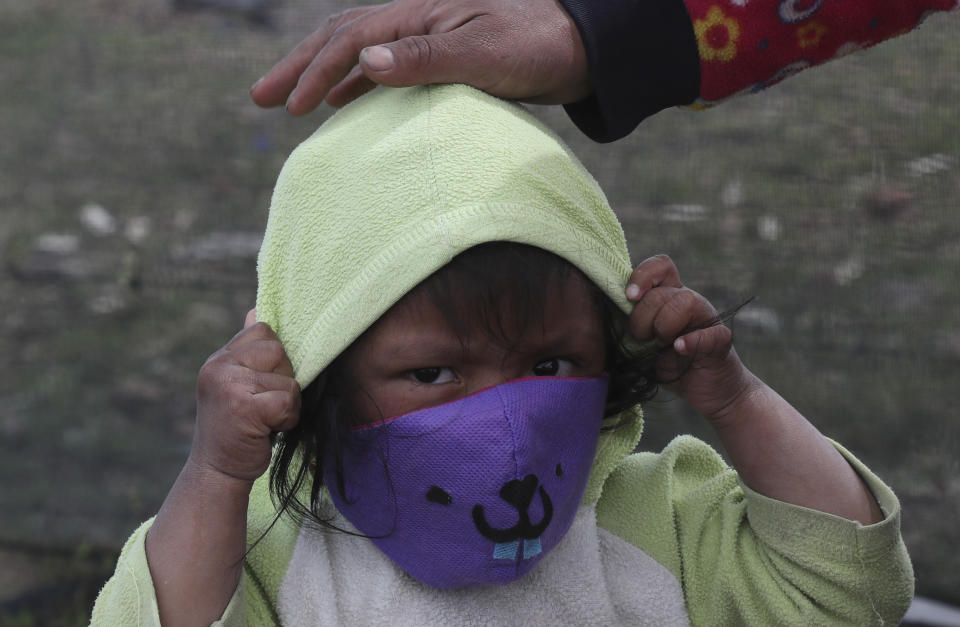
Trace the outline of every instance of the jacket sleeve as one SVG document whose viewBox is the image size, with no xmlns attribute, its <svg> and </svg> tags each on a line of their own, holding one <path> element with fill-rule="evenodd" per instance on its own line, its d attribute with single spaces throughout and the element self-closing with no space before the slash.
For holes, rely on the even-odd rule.
<svg viewBox="0 0 960 627">
<path fill-rule="evenodd" d="M 90 624 L 94 627 L 161 627 L 155 590 L 146 557 L 145 542 L 146 535 L 154 519 L 150 519 L 141 525 L 130 537 L 123 548 L 114 573 L 101 589 L 92 612 Z M 213 623 L 210 627 L 243 627 L 246 623 L 247 604 L 252 605 L 255 615 L 263 614 L 263 600 L 257 593 L 256 586 L 246 586 L 247 571 L 245 567 L 243 576 L 221 619 Z"/>
<path fill-rule="evenodd" d="M 837 447 L 869 486 L 885 514 L 884 520 L 868 527 L 828 514 L 770 499 L 748 489 L 709 445 L 688 436 L 680 436 L 660 454 L 643 453 L 629 456 L 608 479 L 597 507 L 598 521 L 603 527 L 635 545 L 669 569 L 681 582 L 689 616 L 693 625 L 763 624 L 809 625 L 832 624 L 865 625 L 896 624 L 904 614 L 914 593 L 912 568 L 899 532 L 900 506 L 891 490 L 843 448 Z"/>
<path fill-rule="evenodd" d="M 688 104 L 701 109 L 735 94 L 759 91 L 800 71 L 910 31 L 932 12 L 958 8 L 959 0 L 711 0 L 560 0 L 578 27 L 586 49 L 595 92 L 586 100 L 566 106 L 568 114 L 581 130 L 595 141 L 608 142 L 626 136 L 645 118 L 668 106 Z"/>
<path fill-rule="evenodd" d="M 250 497 L 247 525 L 248 552 L 244 559 L 243 572 L 239 584 L 223 614 L 211 627 L 242 627 L 246 625 L 268 626 L 281 624 L 274 605 L 278 590 L 287 568 L 299 531 L 299 526 L 291 523 L 286 519 L 278 520 L 269 492 L 268 474 L 264 473 L 254 484 Z M 159 627 L 160 623 L 156 595 L 146 556 L 145 537 L 154 519 L 150 519 L 141 525 L 128 540 L 123 548 L 114 573 L 100 591 L 93 610 L 91 624 L 96 627 L 139 626 Z"/>
</svg>

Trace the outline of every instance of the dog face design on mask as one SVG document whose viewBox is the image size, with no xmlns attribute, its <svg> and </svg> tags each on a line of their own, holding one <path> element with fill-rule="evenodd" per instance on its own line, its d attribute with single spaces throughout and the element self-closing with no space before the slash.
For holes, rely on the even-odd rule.
<svg viewBox="0 0 960 627">
<path fill-rule="evenodd" d="M 353 431 L 342 443 L 343 482 L 340 486 L 331 461 L 325 469 L 324 481 L 338 510 L 402 569 L 426 585 L 447 588 L 510 583 L 530 571 L 566 534 L 579 507 L 596 450 L 606 396 L 607 378 L 536 377 L 508 382 L 447 404 L 422 410 Z"/>
</svg>

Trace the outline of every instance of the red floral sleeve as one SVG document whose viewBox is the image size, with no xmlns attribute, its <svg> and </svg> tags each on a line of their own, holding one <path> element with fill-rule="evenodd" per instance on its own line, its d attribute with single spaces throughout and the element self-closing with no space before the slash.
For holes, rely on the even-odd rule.
<svg viewBox="0 0 960 627">
<path fill-rule="evenodd" d="M 693 105 L 703 107 L 741 91 L 758 91 L 804 69 L 870 46 L 913 29 L 930 13 L 960 7 L 960 0 L 685 0 L 696 37 L 701 69 L 700 96 Z"/>
</svg>

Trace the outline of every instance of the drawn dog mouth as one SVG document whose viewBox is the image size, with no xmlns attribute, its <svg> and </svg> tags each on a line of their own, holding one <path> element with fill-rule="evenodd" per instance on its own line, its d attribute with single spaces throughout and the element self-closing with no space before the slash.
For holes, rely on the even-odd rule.
<svg viewBox="0 0 960 627">
<path fill-rule="evenodd" d="M 493 527 L 486 519 L 482 505 L 476 504 L 471 512 L 475 526 L 482 536 L 498 544 L 509 543 L 522 539 L 533 540 L 539 538 L 551 522 L 553 514 L 553 506 L 549 496 L 535 475 L 531 474 L 520 480 L 516 479 L 509 481 L 502 486 L 498 495 L 518 511 L 519 521 L 514 526 L 504 529 Z M 539 522 L 531 523 L 529 516 L 529 508 L 534 496 L 538 491 L 543 507 L 543 516 Z"/>
</svg>

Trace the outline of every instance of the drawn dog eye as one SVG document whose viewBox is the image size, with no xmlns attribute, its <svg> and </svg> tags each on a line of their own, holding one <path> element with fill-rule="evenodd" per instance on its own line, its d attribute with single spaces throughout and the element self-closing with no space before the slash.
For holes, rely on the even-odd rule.
<svg viewBox="0 0 960 627">
<path fill-rule="evenodd" d="M 443 505 L 448 505 L 452 504 L 452 497 L 448 492 L 439 487 L 434 485 L 429 488 L 426 495 L 427 500 L 436 503 Z"/>
</svg>

